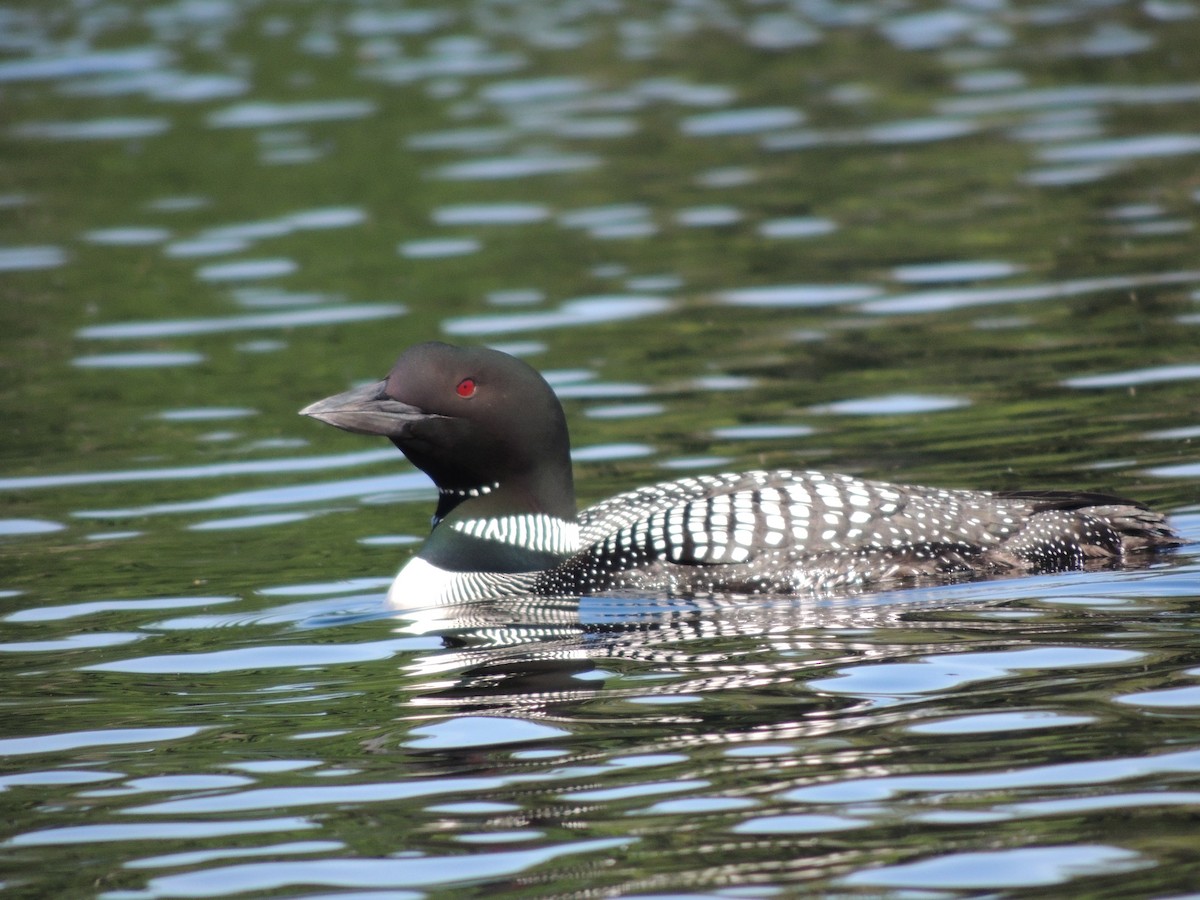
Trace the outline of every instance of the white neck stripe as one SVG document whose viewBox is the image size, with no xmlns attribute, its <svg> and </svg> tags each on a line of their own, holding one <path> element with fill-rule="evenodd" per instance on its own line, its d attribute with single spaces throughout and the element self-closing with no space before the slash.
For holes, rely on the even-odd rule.
<svg viewBox="0 0 1200 900">
<path fill-rule="evenodd" d="M 453 521 L 451 525 L 456 531 L 475 537 L 537 551 L 569 556 L 579 551 L 581 544 L 578 524 L 542 514 L 525 514 L 521 515 Z"/>
<path fill-rule="evenodd" d="M 471 497 L 477 497 L 488 494 L 499 487 L 499 481 L 488 485 L 482 485 L 467 489 L 453 489 L 439 488 L 439 493 L 456 497 L 464 498 Z"/>
</svg>

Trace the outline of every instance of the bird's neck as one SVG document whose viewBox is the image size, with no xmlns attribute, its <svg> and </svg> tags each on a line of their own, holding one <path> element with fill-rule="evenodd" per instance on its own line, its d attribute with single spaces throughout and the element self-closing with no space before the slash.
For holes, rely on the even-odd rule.
<svg viewBox="0 0 1200 900">
<path fill-rule="evenodd" d="M 482 480 L 478 483 L 451 486 L 439 484 L 439 501 L 434 517 L 434 526 L 450 518 L 495 518 L 513 516 L 544 516 L 570 523 L 578 521 L 572 473 L 568 458 L 561 466 L 540 466 L 534 471 L 509 474 L 492 481 Z"/>
<path fill-rule="evenodd" d="M 573 485 L 568 474 L 566 484 L 502 482 L 467 489 L 441 490 L 432 533 L 419 554 L 421 558 L 447 571 L 520 572 L 540 571 L 554 567 L 580 550 L 579 528 L 574 501 Z"/>
</svg>

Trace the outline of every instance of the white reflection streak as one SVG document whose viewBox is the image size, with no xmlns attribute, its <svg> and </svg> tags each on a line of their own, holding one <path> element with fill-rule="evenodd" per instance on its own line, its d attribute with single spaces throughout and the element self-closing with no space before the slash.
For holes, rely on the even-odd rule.
<svg viewBox="0 0 1200 900">
<path fill-rule="evenodd" d="M 270 819 L 243 821 L 120 823 L 106 823 L 55 828 L 15 835 L 6 842 L 12 846 L 54 846 L 138 840 L 193 840 L 214 837 L 227 837 L 240 834 L 253 834 L 318 828 L 317 824 L 304 817 L 282 817 Z"/>
<path fill-rule="evenodd" d="M 663 312 L 671 306 L 671 302 L 661 297 L 615 296 L 582 298 L 564 303 L 558 310 L 502 315 L 468 316 L 444 320 L 442 328 L 448 334 L 477 336 L 620 321 Z"/>
<path fill-rule="evenodd" d="M 1200 270 L 1154 274 L 1119 276 L 1017 286 L 975 289 L 936 290 L 903 294 L 863 303 L 857 307 L 863 312 L 879 314 L 923 312 L 936 312 L 982 305 L 1036 301 L 1069 297 L 1111 290 L 1127 290 L 1142 287 L 1200 282 Z"/>
<path fill-rule="evenodd" d="M 412 499 L 435 496 L 432 482 L 422 473 L 405 473 L 282 487 L 231 493 L 197 501 L 157 504 L 133 508 L 82 511 L 71 513 L 76 518 L 94 519 L 119 518 L 174 513 L 207 512 L 234 509 L 307 503 L 384 493 L 404 495 Z M 395 455 L 391 450 L 389 458 Z"/>
<path fill-rule="evenodd" d="M 184 336 L 283 327 L 294 327 L 363 321 L 403 315 L 407 310 L 403 304 L 359 304 L 355 305 L 301 309 L 283 312 L 208 318 L 118 323 L 90 326 L 79 329 L 75 335 L 80 338 L 107 339 L 152 338 L 174 336 Z"/>
<path fill-rule="evenodd" d="M 131 482 L 143 482 L 218 477 L 315 471 L 352 466 L 365 465 L 397 459 L 395 450 L 390 448 L 322 456 L 223 463 L 209 465 L 102 472 L 72 473 L 4 478 L 0 478 L 0 490 L 15 490 Z"/>
</svg>

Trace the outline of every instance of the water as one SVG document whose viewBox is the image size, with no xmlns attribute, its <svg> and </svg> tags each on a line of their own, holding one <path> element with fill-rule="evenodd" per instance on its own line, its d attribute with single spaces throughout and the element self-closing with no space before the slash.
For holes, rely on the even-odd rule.
<svg viewBox="0 0 1200 900">
<path fill-rule="evenodd" d="M 298 418 L 301 405 L 382 374 L 405 345 L 434 337 L 499 345 L 540 367 L 566 402 L 583 503 L 675 473 L 806 466 L 951 487 L 1075 487 L 1127 494 L 1167 510 L 1189 541 L 1199 540 L 1197 451 L 1200 11 L 1192 2 L 923 5 L 803 3 L 445 3 L 427 7 L 182 1 L 0 9 L 0 366 L 0 650 L 6 715 L 0 732 L 3 892 L 14 897 L 388 896 L 1185 896 L 1200 882 L 1200 661 L 1196 649 L 1200 580 L 1193 545 L 1143 567 L 812 600 L 698 601 L 608 596 L 387 613 L 382 600 L 391 576 L 426 534 L 433 488 L 390 448 Z"/>
</svg>

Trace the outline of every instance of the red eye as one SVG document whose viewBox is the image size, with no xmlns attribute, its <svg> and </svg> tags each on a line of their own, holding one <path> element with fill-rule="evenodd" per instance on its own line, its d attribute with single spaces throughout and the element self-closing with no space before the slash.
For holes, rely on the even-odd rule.
<svg viewBox="0 0 1200 900">
<path fill-rule="evenodd" d="M 460 397 L 467 398 L 473 396 L 476 390 L 476 382 L 470 378 L 465 378 L 457 384 L 456 391 Z"/>
</svg>

